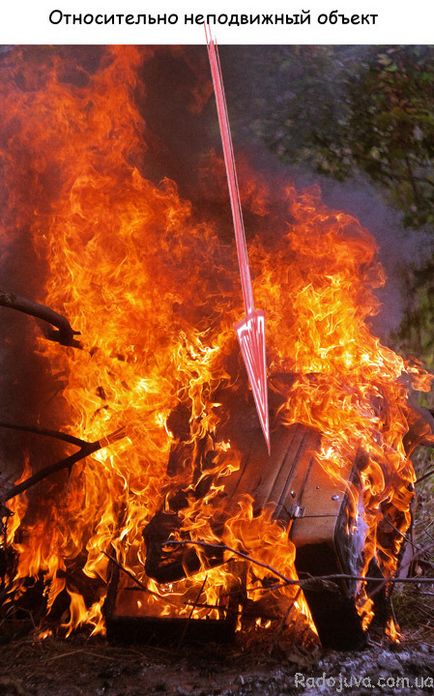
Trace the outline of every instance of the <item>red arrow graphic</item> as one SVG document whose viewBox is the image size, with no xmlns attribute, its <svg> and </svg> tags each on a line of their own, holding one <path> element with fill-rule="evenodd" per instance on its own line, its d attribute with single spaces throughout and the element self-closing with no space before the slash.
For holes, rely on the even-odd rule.
<svg viewBox="0 0 434 696">
<path fill-rule="evenodd" d="M 269 453 L 270 449 L 268 402 L 266 366 L 265 331 L 265 317 L 264 312 L 255 309 L 244 225 L 229 121 L 219 56 L 216 42 L 211 36 L 209 27 L 205 26 L 209 60 L 215 96 L 231 205 L 242 290 L 246 314 L 245 318 L 235 325 L 238 340 L 252 390 L 258 415 Z"/>
</svg>

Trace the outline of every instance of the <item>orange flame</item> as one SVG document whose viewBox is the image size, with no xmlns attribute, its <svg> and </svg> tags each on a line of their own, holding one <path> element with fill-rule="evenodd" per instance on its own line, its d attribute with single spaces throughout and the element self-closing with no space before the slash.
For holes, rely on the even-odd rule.
<svg viewBox="0 0 434 696">
<path fill-rule="evenodd" d="M 14 545 L 16 533 L 26 513 L 28 502 L 26 493 L 22 493 L 11 500 L 8 507 L 13 514 L 8 521 L 6 539 L 7 544 Z M 31 475 L 32 471 L 29 457 L 27 455 L 24 459 L 24 464 L 23 469 L 20 475 L 14 483 L 19 484 Z"/>
<path fill-rule="evenodd" d="M 216 390 L 244 390 L 230 357 L 236 349 L 232 325 L 242 314 L 235 251 L 220 221 L 198 215 L 169 178 L 155 184 L 147 177 L 146 142 L 152 138 L 141 115 L 146 109 L 146 91 L 140 79 L 141 67 L 152 51 L 125 46 L 102 49 L 93 58 L 76 65 L 72 50 L 16 49 L 3 58 L 1 86 L 2 160 L 9 197 L 4 216 L 3 235 L 7 238 L 17 230 L 28 228 L 35 250 L 47 262 L 47 279 L 40 300 L 65 314 L 82 337 L 83 351 L 40 342 L 39 347 L 54 373 L 64 375 L 61 408 L 66 430 L 86 440 L 96 440 L 123 426 L 129 436 L 75 466 L 65 486 L 50 497 L 33 520 L 24 520 L 18 579 L 44 573 L 49 610 L 62 590 L 70 596 L 70 618 L 64 627 L 67 633 L 87 622 L 95 633 L 104 629 L 101 613 L 105 587 L 90 605 L 66 580 L 65 570 L 77 563 L 88 578 L 107 580 L 107 552 L 112 545 L 119 562 L 128 566 L 150 590 L 148 605 L 163 616 L 171 613 L 177 594 L 184 597 L 190 579 L 164 587 L 145 576 L 142 530 L 163 503 L 171 485 L 189 486 L 192 462 L 187 460 L 179 480 L 170 480 L 166 463 L 178 437 L 170 430 L 169 417 L 179 403 L 189 406 L 189 443 L 216 451 L 213 467 L 219 481 L 202 500 L 191 500 L 181 517 L 192 539 L 228 544 L 295 580 L 295 549 L 268 509 L 254 517 L 251 499 L 242 497 L 219 538 L 211 525 L 212 504 L 228 472 L 238 469 L 243 454 L 217 434 L 226 415 L 215 397 Z M 326 208 L 316 188 L 299 194 L 288 186 L 276 192 L 240 162 L 243 204 L 256 220 L 259 234 L 249 243 L 257 304 L 267 309 L 267 344 L 270 372 L 294 373 L 295 380 L 279 416 L 285 424 L 303 423 L 323 432 L 319 461 L 331 477 L 338 478 L 362 452 L 360 501 L 353 486 L 353 518 L 348 523 L 364 530 L 364 572 L 374 557 L 387 577 L 395 572 L 399 544 L 390 550 L 381 540 L 385 520 L 402 532 L 408 529 L 414 472 L 403 446 L 408 414 L 406 375 L 426 382 L 421 366 L 407 369 L 403 360 L 371 334 L 368 321 L 380 308 L 373 291 L 385 282 L 374 240 L 353 216 Z M 193 586 L 202 587 L 207 605 L 215 604 L 234 582 L 235 572 L 226 564 L 199 572 Z M 300 620 L 310 615 L 296 586 L 288 586 L 275 592 L 281 601 L 295 601 Z M 257 601 L 267 569 L 249 565 L 249 598 Z M 373 612 L 361 586 L 359 605 L 367 626 Z M 180 602 L 177 613 L 188 616 L 192 606 Z M 221 167 L 212 157 L 208 160 L 208 175 Z M 194 615 L 203 616 L 208 610 L 197 607 Z M 278 198 L 279 213 L 272 208 Z"/>
</svg>

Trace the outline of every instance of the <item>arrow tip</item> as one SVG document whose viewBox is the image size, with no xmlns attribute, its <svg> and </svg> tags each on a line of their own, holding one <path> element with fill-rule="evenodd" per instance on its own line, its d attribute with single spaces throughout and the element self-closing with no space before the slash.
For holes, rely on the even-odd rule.
<svg viewBox="0 0 434 696">
<path fill-rule="evenodd" d="M 234 325 L 237 335 L 241 351 L 254 397 L 255 404 L 259 419 L 266 443 L 268 452 L 270 455 L 270 446 L 268 400 L 266 365 L 265 334 L 265 314 L 260 310 L 255 310 L 250 313 L 241 321 Z"/>
</svg>

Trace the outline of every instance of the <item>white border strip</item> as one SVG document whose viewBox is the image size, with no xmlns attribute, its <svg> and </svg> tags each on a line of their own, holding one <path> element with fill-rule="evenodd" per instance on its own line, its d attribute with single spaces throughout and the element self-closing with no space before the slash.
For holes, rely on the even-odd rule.
<svg viewBox="0 0 434 696">
<path fill-rule="evenodd" d="M 285 24 L 265 22 L 243 25 L 220 23 L 214 25 L 214 32 L 220 44 L 434 44 L 434 0 L 414 0 L 407 2 L 399 0 L 347 0 L 280 2 L 239 0 L 235 3 L 204 0 L 194 0 L 178 2 L 171 0 L 103 0 L 86 2 L 71 0 L 3 0 L 0 9 L 0 44 L 205 44 L 204 27 L 200 24 L 184 23 L 184 15 L 202 15 L 213 14 L 230 17 L 244 15 L 301 15 L 303 10 L 310 13 L 310 22 Z M 51 11 L 58 11 L 64 15 L 100 16 L 107 15 L 145 15 L 155 18 L 160 15 L 178 15 L 177 24 L 149 23 L 129 24 L 116 20 L 116 24 L 78 23 L 66 22 L 64 18 L 57 25 L 49 22 Z M 378 15 L 374 22 L 352 23 L 333 22 L 318 23 L 318 15 L 329 15 L 334 11 L 347 17 L 355 15 Z M 52 16 L 59 19 L 59 13 Z"/>
</svg>

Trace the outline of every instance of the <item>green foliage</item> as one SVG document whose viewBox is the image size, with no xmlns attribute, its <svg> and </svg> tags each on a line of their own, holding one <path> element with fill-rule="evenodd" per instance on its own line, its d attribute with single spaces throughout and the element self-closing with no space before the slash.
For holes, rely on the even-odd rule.
<svg viewBox="0 0 434 696">
<path fill-rule="evenodd" d="M 319 172 L 343 180 L 359 171 L 364 172 L 375 183 L 381 186 L 393 204 L 402 210 L 404 224 L 413 228 L 434 222 L 434 50 L 430 47 L 403 46 L 386 48 L 372 47 L 364 51 L 362 61 L 357 47 L 309 47 L 282 62 L 281 69 L 287 69 L 290 89 L 279 102 L 257 125 L 257 130 L 270 147 L 285 161 L 307 163 Z"/>
</svg>

